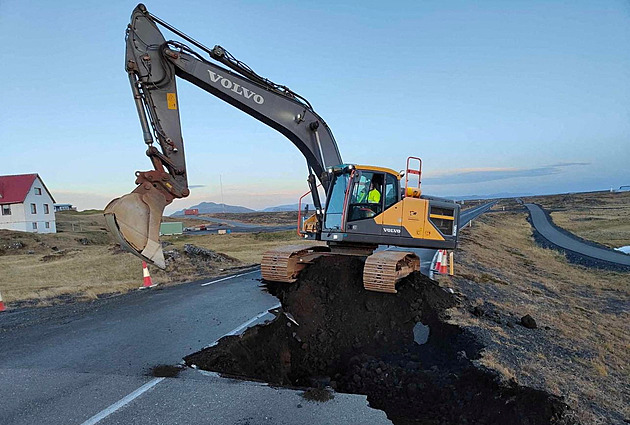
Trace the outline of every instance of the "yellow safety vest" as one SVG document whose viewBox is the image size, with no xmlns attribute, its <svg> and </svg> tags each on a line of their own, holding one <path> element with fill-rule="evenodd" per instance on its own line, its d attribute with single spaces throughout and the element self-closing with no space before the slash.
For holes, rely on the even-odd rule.
<svg viewBox="0 0 630 425">
<path fill-rule="evenodd" d="M 380 192 L 376 189 L 372 189 L 369 193 L 368 198 L 368 203 L 379 203 L 381 198 Z"/>
</svg>

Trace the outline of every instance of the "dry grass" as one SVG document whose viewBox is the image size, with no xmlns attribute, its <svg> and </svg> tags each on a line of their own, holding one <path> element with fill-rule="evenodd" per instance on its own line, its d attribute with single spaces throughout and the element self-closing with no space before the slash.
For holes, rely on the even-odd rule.
<svg viewBox="0 0 630 425">
<path fill-rule="evenodd" d="M 543 197 L 529 198 L 528 201 L 532 201 L 540 204 L 552 211 L 551 215 L 555 224 L 581 237 L 613 248 L 630 245 L 630 192 L 611 193 L 607 192 L 598 192 L 594 193 L 583 193 L 567 195 L 556 195 Z"/>
<path fill-rule="evenodd" d="M 140 259 L 117 248 L 104 226 L 104 219 L 100 211 L 87 213 L 67 212 L 57 213 L 57 224 L 60 232 L 56 234 L 38 234 L 0 230 L 0 292 L 10 308 L 12 303 L 41 306 L 63 301 L 67 298 L 93 299 L 102 294 L 121 293 L 138 288 L 142 283 L 142 271 Z M 225 262 L 200 260 L 183 255 L 171 261 L 166 271 L 149 266 L 153 281 L 161 284 L 182 282 L 211 277 L 227 273 L 232 268 L 259 263 L 264 251 L 281 245 L 307 243 L 292 232 L 183 236 L 173 236 L 162 239 L 173 243 L 164 250 L 181 249 L 185 243 L 201 246 L 234 258 Z M 22 248 L 9 248 L 17 242 L 21 244 Z"/>
<path fill-rule="evenodd" d="M 516 379 L 515 373 L 511 369 L 507 367 L 499 360 L 495 356 L 492 352 L 484 351 L 482 354 L 483 356 L 479 362 L 486 367 L 498 372 L 502 380 L 506 381 L 510 381 Z"/>
<path fill-rule="evenodd" d="M 139 259 L 131 254 L 115 254 L 106 246 L 88 247 L 68 253 L 52 261 L 42 261 L 42 255 L 13 255 L 0 257 L 2 272 L 0 276 L 0 287 L 5 301 L 10 304 L 15 301 L 40 299 L 45 300 L 67 294 L 74 294 L 81 298 L 94 298 L 101 293 L 124 292 L 138 287 L 142 281 L 142 272 Z"/>
<path fill-rule="evenodd" d="M 519 382 L 544 388 L 565 397 L 590 423 L 609 422 L 608 414 L 615 411 L 626 418 L 630 417 L 627 401 L 630 396 L 629 372 L 630 332 L 630 274 L 594 270 L 572 265 L 558 252 L 538 247 L 532 238 L 532 231 L 524 213 L 505 212 L 485 215 L 476 221 L 474 226 L 463 230 L 456 258 L 456 277 L 452 281 L 444 280 L 443 284 L 452 285 L 468 297 L 512 322 L 512 326 L 500 326 L 503 332 L 497 332 L 497 324 L 492 320 L 453 316 L 453 320 L 466 326 L 474 331 L 485 335 L 490 342 L 482 363 L 494 368 L 507 378 L 513 374 Z M 515 323 L 528 313 L 538 322 L 539 329 L 528 330 Z"/>
</svg>

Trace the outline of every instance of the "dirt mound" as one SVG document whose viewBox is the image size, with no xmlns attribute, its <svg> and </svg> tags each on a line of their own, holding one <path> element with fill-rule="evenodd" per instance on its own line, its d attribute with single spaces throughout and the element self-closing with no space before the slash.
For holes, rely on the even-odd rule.
<svg viewBox="0 0 630 425">
<path fill-rule="evenodd" d="M 238 260 L 225 254 L 216 252 L 212 250 L 191 244 L 185 244 L 183 247 L 183 251 L 190 257 L 198 257 L 203 259 L 210 260 L 217 262 L 223 262 L 234 263 L 238 262 Z"/>
<path fill-rule="evenodd" d="M 363 261 L 353 257 L 324 257 L 306 269 L 295 284 L 269 284 L 268 290 L 281 300 L 282 308 L 275 320 L 268 324 L 251 328 L 242 335 L 222 338 L 217 345 L 185 358 L 187 364 L 226 374 L 290 386 L 331 387 L 340 392 L 367 394 L 371 406 L 384 410 L 395 424 L 454 424 L 469 423 L 484 424 L 511 423 L 515 424 L 560 423 L 566 405 L 559 399 L 543 392 L 510 384 L 500 383 L 490 371 L 478 369 L 471 360 L 479 358 L 481 347 L 470 334 L 453 325 L 445 323 L 445 310 L 458 304 L 455 297 L 421 274 L 415 273 L 399 283 L 397 295 L 364 291 L 362 284 Z M 416 337 L 427 327 L 430 333 L 426 343 Z"/>
<path fill-rule="evenodd" d="M 58 250 L 53 250 L 53 253 L 48 255 L 44 255 L 40 260 L 40 261 L 45 262 L 47 262 L 65 258 L 68 256 L 75 255 L 80 251 L 76 249 L 60 249 L 62 250 L 56 249 Z"/>
</svg>

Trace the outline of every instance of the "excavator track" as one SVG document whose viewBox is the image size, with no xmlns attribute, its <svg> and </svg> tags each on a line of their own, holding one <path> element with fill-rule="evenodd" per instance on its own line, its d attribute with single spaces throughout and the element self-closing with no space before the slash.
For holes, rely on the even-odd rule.
<svg viewBox="0 0 630 425">
<path fill-rule="evenodd" d="M 411 252 L 391 251 L 378 251 L 367 257 L 364 268 L 363 277 L 363 282 L 365 290 L 389 293 L 397 293 L 396 286 L 396 282 L 405 277 L 414 271 L 420 270 L 420 261 L 417 255 Z"/>
<path fill-rule="evenodd" d="M 330 249 L 326 246 L 317 246 L 289 245 L 265 252 L 262 259 L 261 266 L 263 280 L 291 283 L 295 282 L 299 273 L 303 269 L 316 258 L 321 256 L 330 254 Z"/>
</svg>

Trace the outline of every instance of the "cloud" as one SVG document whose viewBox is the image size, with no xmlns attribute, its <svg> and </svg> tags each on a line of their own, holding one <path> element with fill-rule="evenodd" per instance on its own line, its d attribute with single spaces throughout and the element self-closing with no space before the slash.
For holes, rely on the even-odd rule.
<svg viewBox="0 0 630 425">
<path fill-rule="evenodd" d="M 454 170 L 423 178 L 422 182 L 426 184 L 434 184 L 449 185 L 460 184 L 479 183 L 516 178 L 528 178 L 552 175 L 561 173 L 565 167 L 584 166 L 590 163 L 578 162 L 572 162 L 568 163 L 559 163 L 533 168 L 487 168 L 465 169 Z"/>
<path fill-rule="evenodd" d="M 207 186 L 208 185 L 199 184 L 197 185 L 189 185 L 188 188 L 190 189 L 203 188 Z"/>
<path fill-rule="evenodd" d="M 567 163 L 559 163 L 548 166 L 551 167 L 557 167 L 576 166 L 583 166 L 590 165 L 590 163 L 582 162 L 571 162 Z"/>
</svg>

